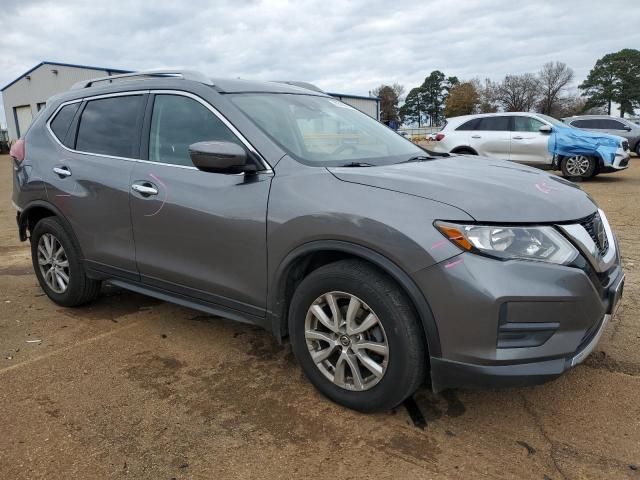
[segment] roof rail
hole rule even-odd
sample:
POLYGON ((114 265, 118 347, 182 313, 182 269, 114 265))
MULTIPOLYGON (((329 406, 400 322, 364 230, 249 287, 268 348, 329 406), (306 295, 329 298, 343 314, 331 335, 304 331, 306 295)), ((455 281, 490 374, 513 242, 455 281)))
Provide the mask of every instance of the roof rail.
POLYGON ((156 70, 147 70, 130 73, 114 75, 85 80, 75 83, 69 90, 83 89, 91 87, 100 82, 107 82, 111 83, 114 80, 121 80, 125 81, 130 80, 143 79, 146 77, 174 77, 199 82, 208 85, 213 85, 212 80, 202 73, 197 71, 185 70, 174 70, 158 69, 156 70))
POLYGON ((272 81, 275 83, 279 83, 286 84, 313 91, 321 93, 326 93, 321 89, 315 85, 314 85, 310 83, 301 81, 281 80, 272 81))

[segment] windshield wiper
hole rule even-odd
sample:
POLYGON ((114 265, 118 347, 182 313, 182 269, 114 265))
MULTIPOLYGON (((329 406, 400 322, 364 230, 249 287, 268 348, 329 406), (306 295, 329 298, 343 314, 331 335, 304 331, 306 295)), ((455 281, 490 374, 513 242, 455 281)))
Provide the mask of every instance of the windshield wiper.
POLYGON ((375 166, 374 164, 363 162, 352 162, 342 165, 339 166, 344 167, 371 167, 375 166))

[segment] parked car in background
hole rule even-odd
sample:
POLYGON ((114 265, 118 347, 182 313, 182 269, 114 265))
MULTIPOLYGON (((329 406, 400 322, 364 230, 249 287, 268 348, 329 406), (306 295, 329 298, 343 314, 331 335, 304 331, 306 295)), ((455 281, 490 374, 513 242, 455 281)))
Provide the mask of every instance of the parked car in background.
POLYGON ((560 169, 565 177, 573 178, 577 177, 588 178, 603 172, 612 172, 628 168, 629 154, 627 142, 623 138, 602 133, 593 133, 571 127, 547 115, 524 112, 510 112, 508 113, 482 114, 456 117, 448 119, 444 128, 434 137, 436 141, 429 149, 439 153, 450 153, 489 156, 548 169, 560 169))
POLYGON ((14 203, 20 240, 30 240, 33 270, 46 296, 63 307, 75 307, 97 298, 102 282, 231 319, 262 326, 282 341, 288 339, 304 373, 321 392, 340 404, 363 411, 389 409, 401 403, 429 378, 432 389, 529 385, 551 380, 584 360, 596 346, 622 295, 624 278, 617 241, 604 213, 585 192, 555 175, 500 160, 465 156, 434 157, 362 112, 318 91, 281 83, 212 79, 197 73, 171 71, 122 75, 87 81, 52 99, 12 150, 14 203))
POLYGON ((640 125, 624 118, 617 118, 606 115, 585 115, 581 116, 575 116, 561 119, 564 122, 573 127, 591 131, 617 135, 627 139, 630 150, 640 156, 640 125))

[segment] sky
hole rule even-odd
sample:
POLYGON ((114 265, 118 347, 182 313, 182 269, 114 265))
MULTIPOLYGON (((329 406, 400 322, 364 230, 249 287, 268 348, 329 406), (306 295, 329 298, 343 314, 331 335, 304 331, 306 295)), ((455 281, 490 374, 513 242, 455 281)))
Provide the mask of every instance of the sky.
MULTIPOLYGON (((0 29, 0 88, 43 60, 135 70, 164 67, 181 67, 200 70, 211 76, 267 80, 282 79, 308 81, 328 91, 364 95, 382 83, 401 83, 407 91, 420 84, 431 71, 437 69, 461 79, 488 78, 499 80, 509 73, 536 72, 547 61, 563 61, 575 70, 574 88, 584 79, 597 59, 605 54, 625 48, 640 48, 640 0, 529 0, 369 1, 280 1, 152 0, 111 0, 107 2, 71 0, 3 0, 0 29)), ((4 115, 0 109, 0 122, 5 126, 4 115)))

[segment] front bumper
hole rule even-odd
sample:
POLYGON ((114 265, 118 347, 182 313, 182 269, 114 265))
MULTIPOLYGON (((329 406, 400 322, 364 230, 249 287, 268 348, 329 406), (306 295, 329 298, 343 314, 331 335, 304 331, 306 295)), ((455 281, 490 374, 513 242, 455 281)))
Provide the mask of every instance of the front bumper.
POLYGON ((606 164, 602 167, 601 171, 604 173, 612 172, 627 169, 630 159, 630 155, 628 151, 623 151, 620 149, 616 154, 615 158, 612 164, 606 164))
POLYGON ((438 329, 442 353, 440 357, 430 359, 432 387, 436 392, 449 388, 490 388, 535 385, 554 379, 570 368, 582 362, 596 347, 620 299, 624 283, 624 276, 617 253, 615 262, 606 273, 597 274, 586 265, 582 268, 521 261, 499 261, 469 253, 464 253, 447 261, 419 272, 415 276, 432 309, 438 329))

